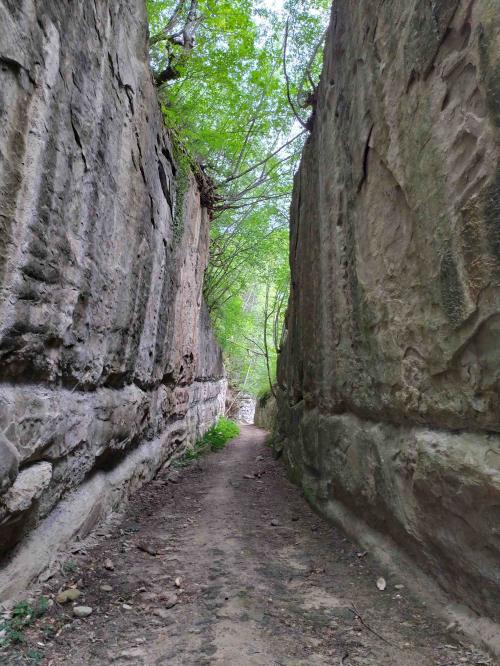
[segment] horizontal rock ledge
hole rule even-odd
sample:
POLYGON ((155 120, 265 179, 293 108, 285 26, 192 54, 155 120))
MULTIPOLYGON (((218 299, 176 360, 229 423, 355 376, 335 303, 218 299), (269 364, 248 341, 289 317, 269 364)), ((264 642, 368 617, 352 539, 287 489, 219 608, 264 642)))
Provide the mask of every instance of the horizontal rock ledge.
MULTIPOLYGON (((98 471, 61 501, 56 506, 23 541, 0 571, 0 601, 19 599, 27 587, 63 553, 76 538, 82 539, 87 535, 112 512, 122 510, 130 494, 152 479, 178 449, 176 443, 176 432, 179 424, 172 424, 155 440, 142 443, 115 467, 109 471, 98 471)), ((188 418, 196 420, 196 414, 192 413, 188 418)), ((213 412, 211 419, 215 417, 213 412)))

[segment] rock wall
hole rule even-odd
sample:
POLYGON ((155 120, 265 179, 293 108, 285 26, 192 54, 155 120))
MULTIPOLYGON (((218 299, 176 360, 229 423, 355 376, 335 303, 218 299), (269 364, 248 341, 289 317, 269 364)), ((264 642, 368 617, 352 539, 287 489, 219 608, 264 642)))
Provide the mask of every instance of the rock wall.
POLYGON ((255 425, 266 430, 271 434, 275 431, 277 419, 277 403, 275 397, 269 392, 257 400, 255 411, 254 422, 255 425))
POLYGON ((147 26, 144 0, 68 3, 64 0, 0 0, 0 554, 4 561, 0 577, 0 597, 13 593, 43 568, 54 550, 73 536, 85 534, 99 518, 125 500, 128 492, 153 475, 176 449, 189 443, 223 412, 225 384, 221 352, 213 338, 201 291, 208 250, 209 215, 200 203, 198 185, 164 127, 148 63, 147 26), (36 550, 36 534, 43 535, 48 549, 36 550), (31 530, 31 554, 22 545, 31 530))
POLYGON ((239 398, 238 403, 238 407, 237 412, 235 418, 238 424, 239 423, 250 425, 254 423, 255 414, 256 408, 256 398, 249 394, 242 394, 239 398))
POLYGON ((427 572, 479 614, 500 621, 500 27, 498 4, 492 0, 391 0, 368 2, 335 0, 314 121, 295 183, 291 240, 292 289, 286 346, 279 363, 280 432, 286 459, 294 476, 303 483, 307 496, 324 514, 335 515, 335 506, 343 506, 405 550, 427 572))

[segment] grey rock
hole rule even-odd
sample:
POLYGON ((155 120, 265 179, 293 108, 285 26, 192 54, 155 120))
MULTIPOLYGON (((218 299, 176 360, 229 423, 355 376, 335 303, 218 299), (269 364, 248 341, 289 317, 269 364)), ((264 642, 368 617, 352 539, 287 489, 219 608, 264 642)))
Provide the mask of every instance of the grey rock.
POLYGON ((90 607, 86 606, 75 606, 73 609, 73 614, 78 618, 85 618, 91 615, 93 611, 94 610, 90 607))
POLYGON ((144 552, 152 556, 154 556, 158 555, 159 551, 157 547, 150 543, 144 542, 140 542, 137 544, 137 548, 143 552, 144 552))
POLYGON ((167 594, 163 599, 163 601, 164 607, 168 609, 173 607, 174 606, 178 603, 178 598, 176 594, 170 593, 172 594, 167 594))
POLYGON ((113 571, 115 567, 114 568, 114 564, 110 558, 106 558, 103 565, 106 570, 113 571))
POLYGON ((254 420, 255 425, 272 433, 274 432, 276 426, 277 414, 277 404, 274 397, 270 392, 257 400, 255 409, 254 420))
POLYGON ((16 575, 0 571, 0 598, 38 573, 54 552, 74 535, 83 536, 142 483, 152 478, 177 450, 199 437, 223 412, 226 386, 221 351, 212 333, 209 316, 202 298, 202 280, 208 256, 209 213, 201 205, 198 185, 192 173, 181 174, 169 132, 165 129, 149 66, 145 2, 130 0, 125 11, 117 3, 77 4, 71 13, 60 3, 41 0, 20 11, 15 3, 0 0, 0 118, 0 209, 2 224, 0 243, 0 433, 0 495, 5 494, 16 480, 19 468, 40 460, 40 483, 10 506, 0 505, 0 557, 36 530, 39 550, 10 563, 16 575), (25 518, 19 519, 19 507, 30 505, 25 518), (49 464, 54 465, 50 484, 45 484, 49 464), (56 509, 59 519, 41 524, 56 509))
POLYGON ((325 60, 309 137, 295 181, 291 225, 292 285, 285 344, 278 363, 278 432, 273 441, 287 463, 291 476, 303 485, 306 496, 325 516, 354 516, 388 535, 446 590, 484 616, 500 621, 499 542, 500 480, 500 248, 499 242, 500 98, 499 60, 500 18, 487 1, 471 4, 462 0, 361 2, 335 1, 326 43, 325 60))
POLYGON ((52 464, 45 462, 36 463, 21 471, 18 475, 14 483, 10 488, 3 496, 0 501, 11 514, 21 513, 29 509, 35 500, 39 499, 43 492, 49 485, 52 478, 52 464))
POLYGON ((239 396, 237 402, 237 407, 236 412, 234 418, 238 423, 249 424, 253 424, 254 420, 256 404, 256 399, 250 395, 243 394, 239 396))

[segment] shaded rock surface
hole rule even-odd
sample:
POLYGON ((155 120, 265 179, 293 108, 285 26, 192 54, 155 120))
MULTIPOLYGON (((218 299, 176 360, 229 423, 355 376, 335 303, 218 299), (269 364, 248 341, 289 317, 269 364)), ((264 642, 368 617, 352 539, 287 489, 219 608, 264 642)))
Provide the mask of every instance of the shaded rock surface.
MULTIPOLYGON (((221 353, 213 337, 201 292, 207 258, 209 214, 201 205, 197 182, 165 131, 148 64, 147 27, 144 1, 77 3, 70 10, 63 0, 0 0, 0 433, 0 555, 7 557, 30 529, 36 528, 33 539, 46 546, 31 553, 38 570, 48 555, 46 547, 87 532, 101 516, 124 501, 130 491, 153 476, 175 450, 187 444, 208 427, 223 409, 225 384, 221 353), (81 513, 70 497, 79 488, 81 513), (45 527, 36 527, 48 515, 45 527)), ((0 575, 0 596, 15 589, 9 566, 0 575)), ((30 559, 23 560, 22 577, 29 577, 30 559)))
POLYGON ((277 403, 275 398, 270 392, 257 399, 254 420, 255 425, 266 430, 271 433, 275 430, 277 417, 277 403))
POLYGON ((334 5, 313 127, 295 183, 291 235, 292 290, 288 319, 288 335, 279 368, 279 427, 288 465, 310 500, 325 513, 339 520, 341 506, 394 540, 443 586, 480 614, 500 621, 500 253, 500 160, 500 17, 489 0, 351 2, 338 0, 334 5))

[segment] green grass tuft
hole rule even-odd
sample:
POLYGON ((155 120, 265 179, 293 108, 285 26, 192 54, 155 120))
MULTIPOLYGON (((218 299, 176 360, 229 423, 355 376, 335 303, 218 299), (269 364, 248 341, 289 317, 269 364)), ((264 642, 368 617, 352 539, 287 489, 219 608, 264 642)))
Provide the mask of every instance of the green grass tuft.
POLYGON ((212 451, 216 451, 224 448, 225 444, 240 433, 240 428, 232 421, 223 417, 214 425, 214 426, 207 431, 202 439, 206 442, 212 451))
POLYGON ((196 441, 195 445, 184 453, 182 457, 173 462, 172 467, 177 468, 185 467, 190 463, 210 451, 218 451, 224 448, 227 442, 237 436, 240 432, 239 427, 231 420, 221 417, 216 424, 209 429, 200 439, 196 441))
POLYGON ((22 601, 16 604, 11 613, 11 617, 0 623, 0 630, 2 633, 0 640, 0 647, 4 647, 8 645, 22 643, 25 641, 24 630, 32 624, 38 618, 43 616, 48 609, 49 603, 48 598, 43 596, 38 599, 37 603, 33 606, 27 601, 22 601))

